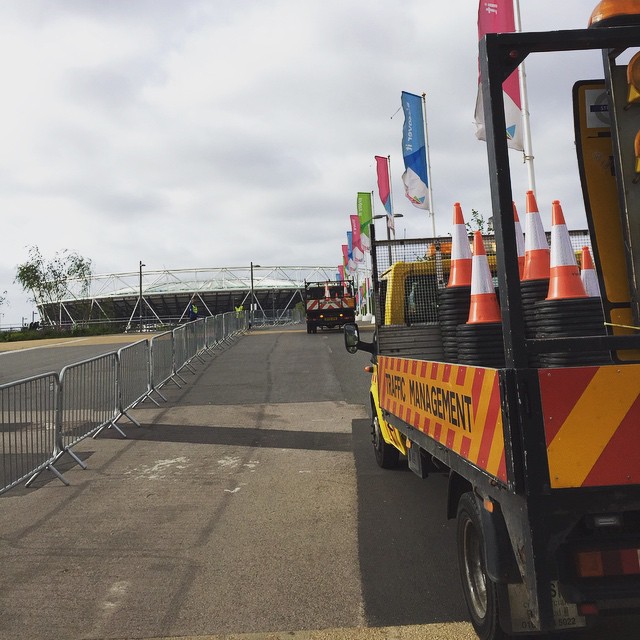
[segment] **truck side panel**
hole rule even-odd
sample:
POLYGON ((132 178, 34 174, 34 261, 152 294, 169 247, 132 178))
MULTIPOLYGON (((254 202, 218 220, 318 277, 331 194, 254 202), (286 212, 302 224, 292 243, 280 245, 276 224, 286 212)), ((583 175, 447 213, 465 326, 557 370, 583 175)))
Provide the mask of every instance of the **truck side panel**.
POLYGON ((539 376, 550 479, 552 489, 640 484, 640 393, 638 389, 640 365, 627 365, 539 370, 539 376))
POLYGON ((451 451, 455 453, 503 483, 507 483, 505 452, 498 370, 437 362, 380 356, 378 361, 380 406, 451 451))
POLYGON ((382 414, 377 391, 378 389, 378 371, 377 367, 375 371, 372 375, 371 394, 373 404, 372 409, 377 415, 381 432, 386 443, 392 445, 398 449, 402 455, 407 455, 407 450, 405 444, 405 440, 401 433, 387 422, 382 414))

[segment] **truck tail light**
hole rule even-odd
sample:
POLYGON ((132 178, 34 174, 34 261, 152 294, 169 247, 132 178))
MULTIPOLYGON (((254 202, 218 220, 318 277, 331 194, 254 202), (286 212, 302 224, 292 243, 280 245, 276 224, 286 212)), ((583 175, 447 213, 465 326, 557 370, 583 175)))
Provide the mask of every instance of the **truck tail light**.
POLYGON ((594 616, 599 614, 598 606, 594 603, 582 603, 578 605, 578 611, 581 616, 594 616))
POLYGON ((584 578, 618 576, 629 575, 640 575, 640 548, 630 548, 626 549, 606 550, 586 550, 576 551, 575 558, 576 569, 578 577, 584 578))

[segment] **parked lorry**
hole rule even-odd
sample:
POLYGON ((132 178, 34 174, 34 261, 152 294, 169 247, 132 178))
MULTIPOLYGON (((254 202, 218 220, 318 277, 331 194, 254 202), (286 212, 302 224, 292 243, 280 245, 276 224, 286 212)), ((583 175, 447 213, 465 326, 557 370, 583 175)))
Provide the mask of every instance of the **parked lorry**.
POLYGON ((306 316, 307 333, 316 333, 319 327, 325 327, 330 328, 341 327, 347 323, 353 323, 355 319, 355 301, 353 280, 348 279, 336 281, 304 282, 304 296, 306 316))
POLYGON ((372 271, 376 300, 376 335, 373 345, 361 340, 356 324, 344 326, 347 351, 366 350, 372 353, 370 398, 372 439, 377 464, 389 469, 406 457, 409 468, 422 478, 444 473, 448 478, 447 517, 457 519, 457 547, 460 577, 471 621, 479 638, 493 640, 521 634, 542 634, 594 625, 599 615, 640 613, 640 266, 640 63, 635 55, 628 66, 619 62, 625 51, 640 46, 639 16, 624 14, 639 4, 606 1, 595 11, 593 29, 539 33, 488 34, 479 44, 496 254, 487 258, 497 284, 499 303, 499 337, 472 333, 447 283, 451 262, 442 240, 372 240, 372 271), (571 299, 552 307, 543 297, 535 299, 520 278, 501 82, 530 54, 591 49, 602 51, 604 79, 577 82, 573 89, 576 145, 590 238, 602 297, 596 299, 600 321, 582 320, 579 303, 571 299), (541 326, 539 315, 546 308, 554 311, 541 326))

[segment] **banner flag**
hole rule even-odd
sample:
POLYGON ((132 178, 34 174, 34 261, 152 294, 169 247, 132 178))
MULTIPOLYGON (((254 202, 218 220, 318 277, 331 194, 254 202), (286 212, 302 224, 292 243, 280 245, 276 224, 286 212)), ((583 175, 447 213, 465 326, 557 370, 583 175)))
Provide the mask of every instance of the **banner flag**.
POLYGON ((341 281, 345 280, 344 269, 344 265, 339 265, 338 268, 338 275, 337 273, 338 278, 336 278, 340 281, 341 281))
POLYGON ((392 230, 395 231, 392 209, 389 170, 389 161, 387 157, 375 156, 377 171, 377 180, 380 199, 385 209, 387 217, 387 227, 392 230))
POLYGON ((372 219, 372 211, 371 192, 358 192, 357 197, 357 213, 360 225, 360 245, 363 251, 370 251, 371 247, 370 234, 370 229, 369 229, 372 219))
POLYGON ((429 179, 427 173, 426 143, 424 128, 424 117, 421 96, 402 91, 401 100, 405 118, 403 128, 402 146, 405 171, 402 175, 406 196, 416 208, 429 210, 429 179))
POLYGON ((347 267, 347 271, 351 274, 356 271, 356 265, 353 254, 353 249, 352 232, 348 230, 347 235, 348 259, 347 267))
MULTIPOLYGON (((503 90, 507 143, 508 147, 522 151, 524 150, 521 100, 518 71, 517 69, 503 82, 503 90)), ((513 0, 480 0, 478 12, 478 35, 479 41, 488 33, 503 33, 515 31, 515 22, 513 0)), ((480 76, 475 113, 476 131, 476 137, 480 140, 486 140, 485 121, 484 117, 481 81, 480 76)))
POLYGON ((353 258, 356 263, 360 263, 364 262, 364 254, 361 243, 360 224, 358 215, 350 215, 350 219, 352 236, 352 252, 353 258))

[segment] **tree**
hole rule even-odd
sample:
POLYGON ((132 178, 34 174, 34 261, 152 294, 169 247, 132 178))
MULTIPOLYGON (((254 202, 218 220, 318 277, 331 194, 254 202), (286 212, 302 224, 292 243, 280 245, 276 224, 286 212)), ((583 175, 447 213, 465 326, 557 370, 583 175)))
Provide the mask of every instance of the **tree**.
POLYGON ((91 260, 81 256, 77 253, 66 250, 56 253, 52 260, 46 262, 37 246, 31 246, 28 251, 29 259, 22 264, 18 265, 15 281, 19 283, 24 290, 32 293, 34 302, 40 306, 54 303, 62 299, 69 290, 68 286, 70 281, 75 280, 79 285, 81 295, 85 296, 88 292, 91 280, 91 260))
POLYGON ((473 208, 471 211, 471 222, 466 222, 465 225, 470 236, 475 230, 480 231, 483 235, 491 232, 488 224, 485 230, 485 220, 483 215, 473 208))

